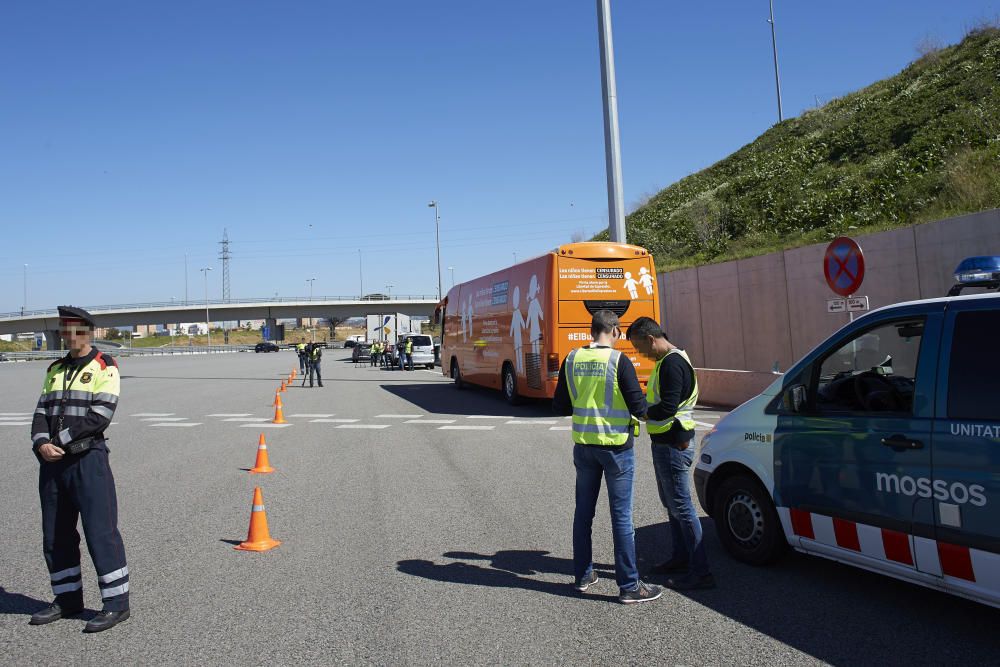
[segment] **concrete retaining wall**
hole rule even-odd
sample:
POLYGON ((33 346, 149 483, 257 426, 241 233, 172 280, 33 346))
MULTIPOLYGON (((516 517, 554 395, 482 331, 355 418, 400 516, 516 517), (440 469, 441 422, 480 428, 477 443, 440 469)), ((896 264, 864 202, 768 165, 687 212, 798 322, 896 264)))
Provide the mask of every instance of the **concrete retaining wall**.
POLYGON ((763 372, 696 368, 699 390, 699 404, 728 408, 733 408, 759 394, 781 375, 769 372, 763 372))
MULTIPOLYGON (((825 283, 822 266, 827 243, 823 243, 747 259, 658 274, 662 319, 672 343, 686 349, 696 367, 770 372, 776 363, 782 371, 850 320, 847 313, 833 314, 825 312, 827 299, 838 298, 825 283)), ((856 237, 864 253, 867 274, 858 295, 867 295, 872 309, 907 300, 944 296, 952 284, 953 270, 963 258, 975 255, 1000 255, 1000 208, 947 220, 856 237)))

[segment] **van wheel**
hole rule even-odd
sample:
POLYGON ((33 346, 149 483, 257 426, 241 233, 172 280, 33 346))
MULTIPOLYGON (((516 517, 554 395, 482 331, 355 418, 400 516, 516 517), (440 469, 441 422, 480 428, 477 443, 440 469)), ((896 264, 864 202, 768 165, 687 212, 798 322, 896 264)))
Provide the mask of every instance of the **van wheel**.
POLYGON ((741 474, 728 478, 722 483, 715 496, 713 516, 720 540, 728 553, 738 560, 754 565, 765 565, 777 559, 787 546, 774 505, 764 488, 750 476, 741 474))
POLYGON ((451 376, 454 382, 454 386, 458 389, 463 389, 465 385, 462 379, 461 372, 457 361, 452 359, 451 370, 451 376))
POLYGON ((517 392, 517 382, 516 375, 511 365, 508 363, 503 365, 501 388, 504 399, 511 405, 517 405, 521 403, 521 398, 517 392))

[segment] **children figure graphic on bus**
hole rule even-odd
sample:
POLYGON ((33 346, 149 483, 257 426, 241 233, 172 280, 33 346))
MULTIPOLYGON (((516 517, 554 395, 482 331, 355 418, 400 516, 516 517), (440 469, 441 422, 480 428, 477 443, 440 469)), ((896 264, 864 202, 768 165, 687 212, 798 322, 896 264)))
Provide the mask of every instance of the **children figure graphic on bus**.
POLYGON ((522 351, 522 332, 527 324, 519 308, 520 295, 520 291, 519 287, 515 286, 513 291, 512 302, 513 307, 510 334, 512 336, 513 342, 516 371, 519 375, 524 373, 524 365, 522 351))
POLYGON ((636 299, 638 295, 637 287, 639 283, 633 278, 631 272, 625 272, 625 279, 624 286, 628 289, 631 299, 636 299))
POLYGON ((654 278, 650 275, 649 270, 645 267, 640 267, 640 273, 639 284, 644 287, 647 295, 653 295, 654 278))
POLYGON ((539 288, 537 275, 532 275, 529 285, 527 295, 528 300, 527 321, 529 328, 529 339, 532 345, 532 352, 535 354, 541 354, 541 321, 544 319, 542 305, 538 298, 539 294, 539 288))

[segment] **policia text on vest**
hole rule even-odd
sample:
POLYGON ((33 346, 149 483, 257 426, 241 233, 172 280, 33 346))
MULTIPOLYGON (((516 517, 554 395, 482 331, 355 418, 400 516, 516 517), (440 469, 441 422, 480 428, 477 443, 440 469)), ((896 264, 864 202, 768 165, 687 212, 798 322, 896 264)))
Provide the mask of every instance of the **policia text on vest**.
POLYGON ((50 606, 34 614, 30 621, 34 626, 49 623, 84 610, 81 559, 77 523, 80 518, 97 574, 104 609, 86 624, 84 632, 101 632, 129 618, 129 574, 123 542, 117 527, 117 499, 104 433, 110 424, 119 400, 120 377, 115 360, 90 345, 94 322, 89 313, 79 308, 59 307, 60 334, 71 352, 49 366, 33 419, 31 431, 32 449, 40 463, 39 484, 43 529, 43 549, 55 600, 50 606))
POLYGON ((637 603, 656 599, 663 593, 659 587, 643 583, 639 577, 635 547, 632 512, 635 465, 634 438, 637 433, 639 420, 645 417, 646 402, 631 359, 611 347, 621 335, 617 316, 603 309, 593 315, 591 330, 594 342, 591 346, 572 350, 562 365, 553 401, 553 409, 559 414, 572 416, 573 459, 576 473, 573 539, 575 590, 584 592, 598 581, 592 562, 592 525, 602 480, 606 478, 614 534, 615 568, 620 602, 637 603))

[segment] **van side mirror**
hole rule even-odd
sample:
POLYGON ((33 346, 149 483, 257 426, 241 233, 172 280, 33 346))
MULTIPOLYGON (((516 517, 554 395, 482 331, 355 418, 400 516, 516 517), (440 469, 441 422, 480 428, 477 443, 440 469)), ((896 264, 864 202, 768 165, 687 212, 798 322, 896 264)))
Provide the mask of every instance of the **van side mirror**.
POLYGON ((783 404, 786 411, 797 413, 802 412, 805 407, 807 400, 806 387, 800 384, 789 387, 786 391, 783 398, 783 404))

